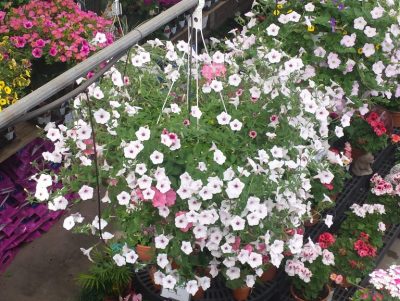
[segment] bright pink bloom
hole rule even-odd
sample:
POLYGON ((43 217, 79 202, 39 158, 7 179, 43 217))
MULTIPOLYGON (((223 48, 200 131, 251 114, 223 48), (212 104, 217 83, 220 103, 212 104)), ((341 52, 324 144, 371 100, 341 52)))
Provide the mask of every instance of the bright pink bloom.
POLYGON ((36 58, 38 58, 42 57, 43 52, 41 48, 34 48, 32 51, 32 55, 36 58))

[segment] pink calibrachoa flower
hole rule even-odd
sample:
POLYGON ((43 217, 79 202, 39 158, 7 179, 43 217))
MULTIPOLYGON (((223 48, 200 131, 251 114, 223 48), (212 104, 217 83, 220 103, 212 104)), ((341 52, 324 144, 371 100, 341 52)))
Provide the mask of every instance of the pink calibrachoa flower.
POLYGON ((56 47, 52 47, 51 49, 50 47, 49 54, 49 55, 53 57, 57 55, 58 52, 56 47))

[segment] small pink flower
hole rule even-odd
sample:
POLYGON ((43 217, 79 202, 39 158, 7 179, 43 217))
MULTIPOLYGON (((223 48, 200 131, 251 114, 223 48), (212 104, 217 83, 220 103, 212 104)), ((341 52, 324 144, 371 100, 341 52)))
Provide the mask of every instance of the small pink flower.
POLYGON ((249 133, 249 136, 253 139, 255 139, 257 135, 257 132, 253 130, 252 129, 249 133))
POLYGON ((46 44, 44 40, 43 39, 39 39, 35 41, 35 47, 43 48, 46 44))
POLYGON ((56 47, 52 47, 51 49, 50 47, 49 54, 50 56, 55 57, 56 56, 58 52, 56 47))
POLYGON ((243 248, 250 253, 253 252, 253 246, 249 244, 248 244, 243 248))
POLYGON ((32 51, 32 55, 36 58, 38 58, 42 57, 43 52, 41 48, 34 48, 32 51))
POLYGON ((243 89, 238 89, 236 92, 236 96, 241 96, 243 93, 243 89))
POLYGON ((23 24, 24 28, 29 29, 33 27, 33 23, 30 21, 24 21, 23 24))
POLYGON ((3 11, 0 11, 0 21, 1 23, 4 19, 6 15, 7 14, 3 11))

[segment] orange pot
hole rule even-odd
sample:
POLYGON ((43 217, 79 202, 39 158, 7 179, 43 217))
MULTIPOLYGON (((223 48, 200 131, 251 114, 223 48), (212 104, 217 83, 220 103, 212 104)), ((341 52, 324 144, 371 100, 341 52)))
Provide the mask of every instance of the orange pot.
POLYGON ((366 154, 367 153, 363 150, 356 147, 354 147, 352 148, 352 152, 351 154, 353 162, 355 161, 362 156, 366 154))
POLYGON ((399 128, 400 126, 400 111, 390 111, 390 113, 392 117, 392 121, 393 127, 395 127, 399 128))
POLYGON ((261 275, 260 280, 265 283, 266 282, 270 281, 274 279, 277 273, 277 268, 274 266, 272 265, 261 275))
POLYGON ((136 251, 140 260, 144 262, 148 262, 151 261, 154 256, 154 250, 152 247, 148 246, 141 245, 137 245, 136 247, 136 251))
POLYGON ((200 287, 199 288, 195 295, 192 296, 191 300, 199 300, 204 299, 204 294, 205 294, 204 290, 200 287))
POLYGON ((251 290, 252 289, 246 286, 244 287, 234 289, 232 293, 235 300, 238 301, 246 301, 250 295, 251 290))
MULTIPOLYGON (((296 293, 294 288, 292 284, 290 287, 290 291, 292 296, 295 301, 313 301, 311 300, 306 300, 302 298, 296 293)), ((327 291, 327 296, 323 297, 324 298, 317 300, 320 301, 327 301, 332 289, 331 288, 329 285, 326 285, 325 287, 327 291)))
POLYGON ((344 275, 342 283, 340 284, 339 285, 344 288, 348 288, 352 286, 353 285, 348 282, 346 277, 344 275))

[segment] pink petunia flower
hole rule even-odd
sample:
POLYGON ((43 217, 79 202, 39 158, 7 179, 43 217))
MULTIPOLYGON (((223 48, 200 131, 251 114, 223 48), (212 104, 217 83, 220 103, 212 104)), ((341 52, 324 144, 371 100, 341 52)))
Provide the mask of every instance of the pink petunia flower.
POLYGON ((32 55, 36 58, 38 58, 42 57, 43 52, 41 48, 34 48, 32 51, 32 55))

